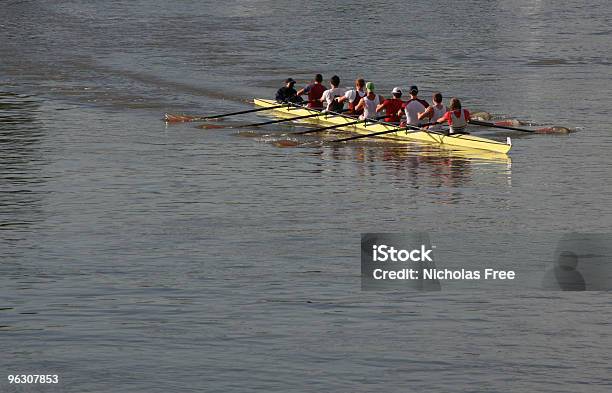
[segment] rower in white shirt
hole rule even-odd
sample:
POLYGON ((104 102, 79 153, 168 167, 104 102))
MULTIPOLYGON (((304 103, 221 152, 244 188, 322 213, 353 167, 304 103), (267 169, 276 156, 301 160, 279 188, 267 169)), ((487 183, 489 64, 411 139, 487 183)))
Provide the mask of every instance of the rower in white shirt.
MULTIPOLYGON (((423 123, 419 119, 418 114, 425 111, 429 106, 428 102, 419 98, 418 97, 418 87, 414 85, 409 88, 409 93, 411 97, 403 106, 406 117, 406 125, 419 126, 423 123)), ((401 109, 398 113, 401 117, 401 109)))
MULTIPOLYGON (((441 92, 435 92, 432 96, 433 105, 426 108, 425 111, 418 113, 418 119, 420 120, 427 119, 429 123, 436 123, 439 119, 443 117, 448 110, 446 106, 442 102, 443 98, 441 92)), ((428 127, 429 130, 436 131, 442 131, 444 128, 440 124, 436 124, 428 127)))
POLYGON ((330 79, 331 88, 323 92, 323 94, 320 100, 325 106, 327 111, 337 112, 341 112, 343 108, 343 104, 338 102, 336 98, 344 96, 346 89, 339 87, 340 79, 337 75, 333 75, 330 79))
POLYGON ((367 94, 363 97, 358 105, 357 104, 356 110, 363 110, 363 112, 359 118, 363 120, 368 119, 377 119, 377 106, 383 102, 385 98, 380 95, 375 94, 375 85, 371 82, 366 82, 366 90, 367 94))
POLYGON ((348 101, 348 114, 353 116, 357 116, 361 115, 362 111, 357 111, 355 109, 361 100, 366 94, 364 90, 365 86, 365 79, 360 78, 355 81, 355 89, 347 90, 343 96, 336 99, 339 103, 344 103, 342 102, 348 101))

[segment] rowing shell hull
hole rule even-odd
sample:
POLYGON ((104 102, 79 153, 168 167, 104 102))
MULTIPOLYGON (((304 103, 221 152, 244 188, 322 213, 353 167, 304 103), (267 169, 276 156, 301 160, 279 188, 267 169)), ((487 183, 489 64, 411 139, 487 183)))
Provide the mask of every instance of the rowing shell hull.
MULTIPOLYGON (((439 133, 423 131, 409 131, 399 131, 381 135, 375 137, 402 142, 420 142, 436 145, 440 147, 454 150, 471 149, 481 150, 503 154, 507 154, 511 148, 511 144, 478 137, 471 135, 446 135, 439 133)), ((351 125, 339 128, 360 134, 368 134, 393 129, 394 126, 377 123, 372 123, 365 125, 362 123, 355 125, 351 125)), ((355 119, 347 116, 321 114, 321 116, 305 119, 302 121, 337 125, 356 121, 355 119)), ((318 113, 317 111, 303 108, 298 108, 291 106, 273 109, 274 113, 285 116, 288 115, 292 117, 318 113)), ((262 107, 269 107, 278 105, 277 101, 262 99, 254 99, 254 105, 262 107)))

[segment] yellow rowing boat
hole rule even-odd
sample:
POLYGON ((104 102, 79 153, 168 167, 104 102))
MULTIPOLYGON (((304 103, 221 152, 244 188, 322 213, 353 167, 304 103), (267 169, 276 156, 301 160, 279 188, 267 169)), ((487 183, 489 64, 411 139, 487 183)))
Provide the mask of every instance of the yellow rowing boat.
MULTIPOLYGON (((405 143, 422 142, 436 145, 442 148, 457 150, 474 149, 503 154, 507 154, 511 148, 511 142, 509 137, 506 142, 496 141, 471 135, 445 135, 442 133, 422 129, 418 130, 401 130, 380 135, 376 137, 405 143)), ((360 123, 339 128, 362 135, 394 129, 394 126, 373 121, 372 122, 360 123)), ((337 125, 353 122, 355 122, 355 118, 347 116, 321 113, 320 116, 313 117, 303 120, 309 122, 317 122, 326 124, 337 125)), ((318 113, 318 111, 296 106, 288 105, 282 107, 273 109, 274 113, 284 117, 287 116, 295 117, 318 113)), ((254 105, 262 107, 270 107, 279 105, 276 101, 263 99, 254 99, 254 105)))

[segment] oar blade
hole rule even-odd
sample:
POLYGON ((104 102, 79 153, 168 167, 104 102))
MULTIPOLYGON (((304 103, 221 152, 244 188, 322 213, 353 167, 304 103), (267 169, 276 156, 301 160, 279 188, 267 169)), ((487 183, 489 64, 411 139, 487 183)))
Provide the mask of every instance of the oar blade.
POLYGON ((168 123, 173 123, 188 122, 193 121, 197 118, 193 116, 166 113, 163 120, 168 123))
POLYGON ((498 126, 505 126, 512 127, 516 127, 521 125, 520 121, 519 121, 515 119, 506 119, 508 120, 495 121, 494 124, 498 126))
POLYGON ((572 130, 568 128, 564 127, 552 126, 554 127, 545 127, 536 129, 535 132, 541 134, 568 134, 572 132, 572 130))
POLYGON ((283 139, 279 140, 277 140, 273 142, 273 145, 277 147, 283 148, 296 147, 300 145, 300 143, 298 141, 283 139))

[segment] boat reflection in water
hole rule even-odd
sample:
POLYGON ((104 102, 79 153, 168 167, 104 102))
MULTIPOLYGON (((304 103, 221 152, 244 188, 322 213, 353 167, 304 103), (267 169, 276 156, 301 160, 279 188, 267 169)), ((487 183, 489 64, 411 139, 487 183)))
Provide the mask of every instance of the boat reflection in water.
POLYGON ((350 176, 367 177, 380 176, 387 177, 390 182, 399 187, 427 188, 428 192, 436 194, 441 203, 458 203, 463 197, 463 187, 475 180, 477 184, 484 182, 493 187, 511 187, 511 159, 506 155, 482 151, 469 151, 445 150, 420 144, 362 143, 353 145, 327 146, 316 153, 324 160, 331 164, 325 169, 331 171, 346 171, 346 168, 336 165, 337 162, 351 160, 358 164, 345 175, 350 176))

